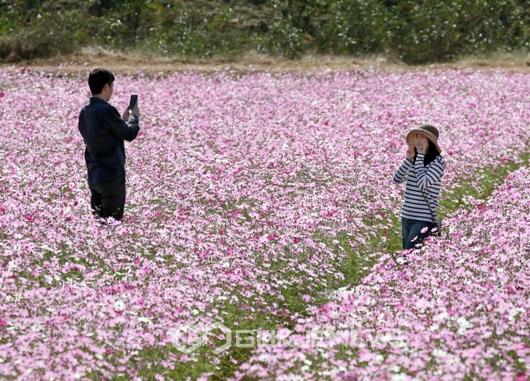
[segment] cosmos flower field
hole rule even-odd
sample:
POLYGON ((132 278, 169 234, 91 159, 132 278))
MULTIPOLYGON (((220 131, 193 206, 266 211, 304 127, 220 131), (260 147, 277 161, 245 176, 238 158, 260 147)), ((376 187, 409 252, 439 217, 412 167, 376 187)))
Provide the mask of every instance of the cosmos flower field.
POLYGON ((474 379, 526 380, 525 373, 520 370, 530 357, 528 309, 529 292, 526 283, 530 250, 528 215, 530 200, 528 189, 529 169, 523 168, 511 174, 488 202, 479 204, 472 213, 461 213, 451 219, 451 226, 459 227, 443 240, 432 242, 424 252, 407 256, 408 265, 397 269, 389 255, 383 256, 378 264, 355 290, 339 290, 332 301, 311 309, 311 317, 300 321, 290 336, 279 345, 261 347, 251 360, 242 366, 243 374, 276 379, 292 379, 291 368, 304 379, 332 379, 336 380, 381 379, 436 379, 450 380, 459 379, 464 375, 474 379))
POLYGON ((90 213, 83 142, 77 129, 77 117, 89 96, 85 77, 52 75, 11 67, 0 69, 0 367, 0 380, 112 380, 228 379, 313 380, 416 379, 486 379, 527 380, 530 361, 530 277, 529 170, 521 157, 528 154, 530 138, 530 77, 529 73, 468 69, 291 73, 182 72, 169 75, 117 75, 111 103, 123 112, 131 93, 139 94, 141 130, 136 140, 127 144, 127 203, 123 222, 97 223, 90 213), (407 254, 370 249, 373 242, 390 241, 389 231, 396 231, 404 188, 391 182, 395 170, 405 156, 404 136, 409 129, 427 121, 440 128, 440 143, 447 163, 442 198, 460 197, 452 191, 465 182, 469 188, 480 187, 482 168, 495 168, 512 162, 516 167, 487 200, 466 199, 467 208, 445 218, 445 236, 429 240, 423 250, 407 254), (199 350, 188 352, 175 348, 175 330, 185 325, 210 325, 218 321, 231 328, 265 328, 288 336, 293 341, 218 353, 214 349, 219 339, 211 335, 199 350), (324 333, 317 346, 308 340, 314 332, 324 333), (364 276, 351 279, 352 270, 364 276))

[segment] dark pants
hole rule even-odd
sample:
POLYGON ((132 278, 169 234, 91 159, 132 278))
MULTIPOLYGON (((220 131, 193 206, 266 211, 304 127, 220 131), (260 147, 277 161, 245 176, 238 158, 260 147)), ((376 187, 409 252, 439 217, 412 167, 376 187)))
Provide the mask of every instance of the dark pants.
POLYGON ((123 177, 118 179, 103 183, 95 184, 89 184, 89 188, 91 193, 91 205, 94 215, 104 218, 111 217, 115 218, 117 220, 121 220, 123 216, 126 193, 126 186, 125 177, 123 177))
POLYGON ((402 217, 402 231, 403 249, 413 249, 417 247, 416 245, 421 245, 426 237, 432 234, 431 229, 437 226, 431 222, 410 219, 402 217))

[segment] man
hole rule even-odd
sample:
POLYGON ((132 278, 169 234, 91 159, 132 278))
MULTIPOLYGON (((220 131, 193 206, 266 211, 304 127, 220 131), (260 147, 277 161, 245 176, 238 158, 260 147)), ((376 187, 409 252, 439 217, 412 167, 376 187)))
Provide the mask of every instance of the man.
POLYGON ((125 157, 124 140, 131 141, 135 139, 139 130, 139 110, 136 105, 133 110, 126 110, 121 118, 117 109, 108 103, 113 93, 114 76, 109 70, 98 68, 89 73, 88 82, 92 95, 89 102, 80 112, 78 127, 86 146, 85 151, 85 158, 88 174, 88 183, 91 195, 91 207, 95 216, 104 218, 112 217, 119 221, 123 217, 126 193, 125 172, 125 157))

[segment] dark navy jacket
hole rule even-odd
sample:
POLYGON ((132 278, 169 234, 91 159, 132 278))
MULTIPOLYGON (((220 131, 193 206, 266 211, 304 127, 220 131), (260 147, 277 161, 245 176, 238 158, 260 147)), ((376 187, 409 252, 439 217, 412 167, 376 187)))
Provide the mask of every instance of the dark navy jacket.
POLYGON ((124 146, 124 140, 131 141, 135 139, 139 130, 139 119, 131 113, 127 122, 122 119, 117 109, 104 100, 97 97, 91 97, 89 104, 83 107, 79 115, 79 122, 78 127, 86 146, 85 153, 85 157, 88 173, 88 183, 95 184, 114 180, 125 176, 125 164, 126 158, 124 146))

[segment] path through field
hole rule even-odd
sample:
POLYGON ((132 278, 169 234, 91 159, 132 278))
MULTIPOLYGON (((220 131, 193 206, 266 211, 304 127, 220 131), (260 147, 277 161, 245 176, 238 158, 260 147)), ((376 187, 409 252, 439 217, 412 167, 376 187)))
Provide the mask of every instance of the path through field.
MULTIPOLYGON (((211 327, 219 322, 230 329, 293 329, 305 321, 318 322, 320 314, 329 315, 357 283, 375 265, 392 275, 400 263, 382 261, 390 255, 379 244, 392 245, 403 189, 391 183, 393 174, 405 154, 404 136, 411 127, 427 121, 439 127, 447 166, 443 196, 480 209, 485 201, 463 198, 455 189, 479 189, 487 179, 482 170, 504 166, 527 167, 530 132, 530 74, 524 73, 471 69, 392 72, 372 70, 312 73, 177 73, 166 76, 117 76, 112 104, 123 112, 130 93, 140 94, 141 130, 137 140, 126 144, 128 193, 124 222, 101 226, 91 218, 82 140, 77 130, 78 112, 89 96, 85 76, 62 77, 18 68, 2 68, 0 78, 0 379, 117 379, 226 379, 239 374, 274 379, 334 379, 338 377, 368 379, 362 365, 386 378, 414 376, 419 370, 404 364, 419 353, 402 351, 398 357, 346 346, 343 359, 332 344, 318 360, 305 351, 291 369, 274 365, 293 354, 280 348, 236 348, 216 353, 221 337, 208 336, 205 344, 189 352, 197 337, 182 335, 182 327, 211 327)), ((521 168, 487 206, 488 219, 449 219, 447 227, 455 241, 448 247, 439 242, 404 273, 410 279, 445 269, 428 261, 433 255, 452 259, 443 266, 460 266, 460 261, 480 253, 481 265, 458 278, 464 285, 449 283, 441 274, 428 285, 448 294, 478 284, 486 290, 491 309, 481 311, 473 340, 506 317, 519 335, 501 337, 499 346, 487 349, 469 344, 472 359, 495 359, 488 373, 481 373, 461 359, 451 368, 423 357, 415 367, 431 366, 428 374, 447 379, 484 376, 513 378, 528 371, 528 331, 530 321, 526 303, 530 281, 528 262, 528 204, 523 190, 528 187, 528 171, 521 168), (493 280, 483 270, 511 260, 521 261, 512 275, 493 280), (459 231, 464 224, 473 235, 495 235, 495 244, 471 243, 459 231), (498 218, 507 224, 503 230, 491 221, 498 218)), ((395 325, 393 334, 414 339, 432 335, 446 341, 447 328, 441 324, 428 326, 423 322, 413 326, 395 325)), ((359 298, 373 298, 366 324, 383 324, 373 312, 382 310, 389 278, 371 272, 369 280, 382 280, 380 295, 369 290, 359 298)), ((436 302, 428 292, 421 301, 426 308, 436 302)), ((401 296, 404 303, 420 303, 411 295, 401 296)), ((439 349, 465 351, 460 344, 439 349)), ((350 327, 347 309, 340 312, 350 327)), ((450 356, 466 358, 463 351, 450 356)))

